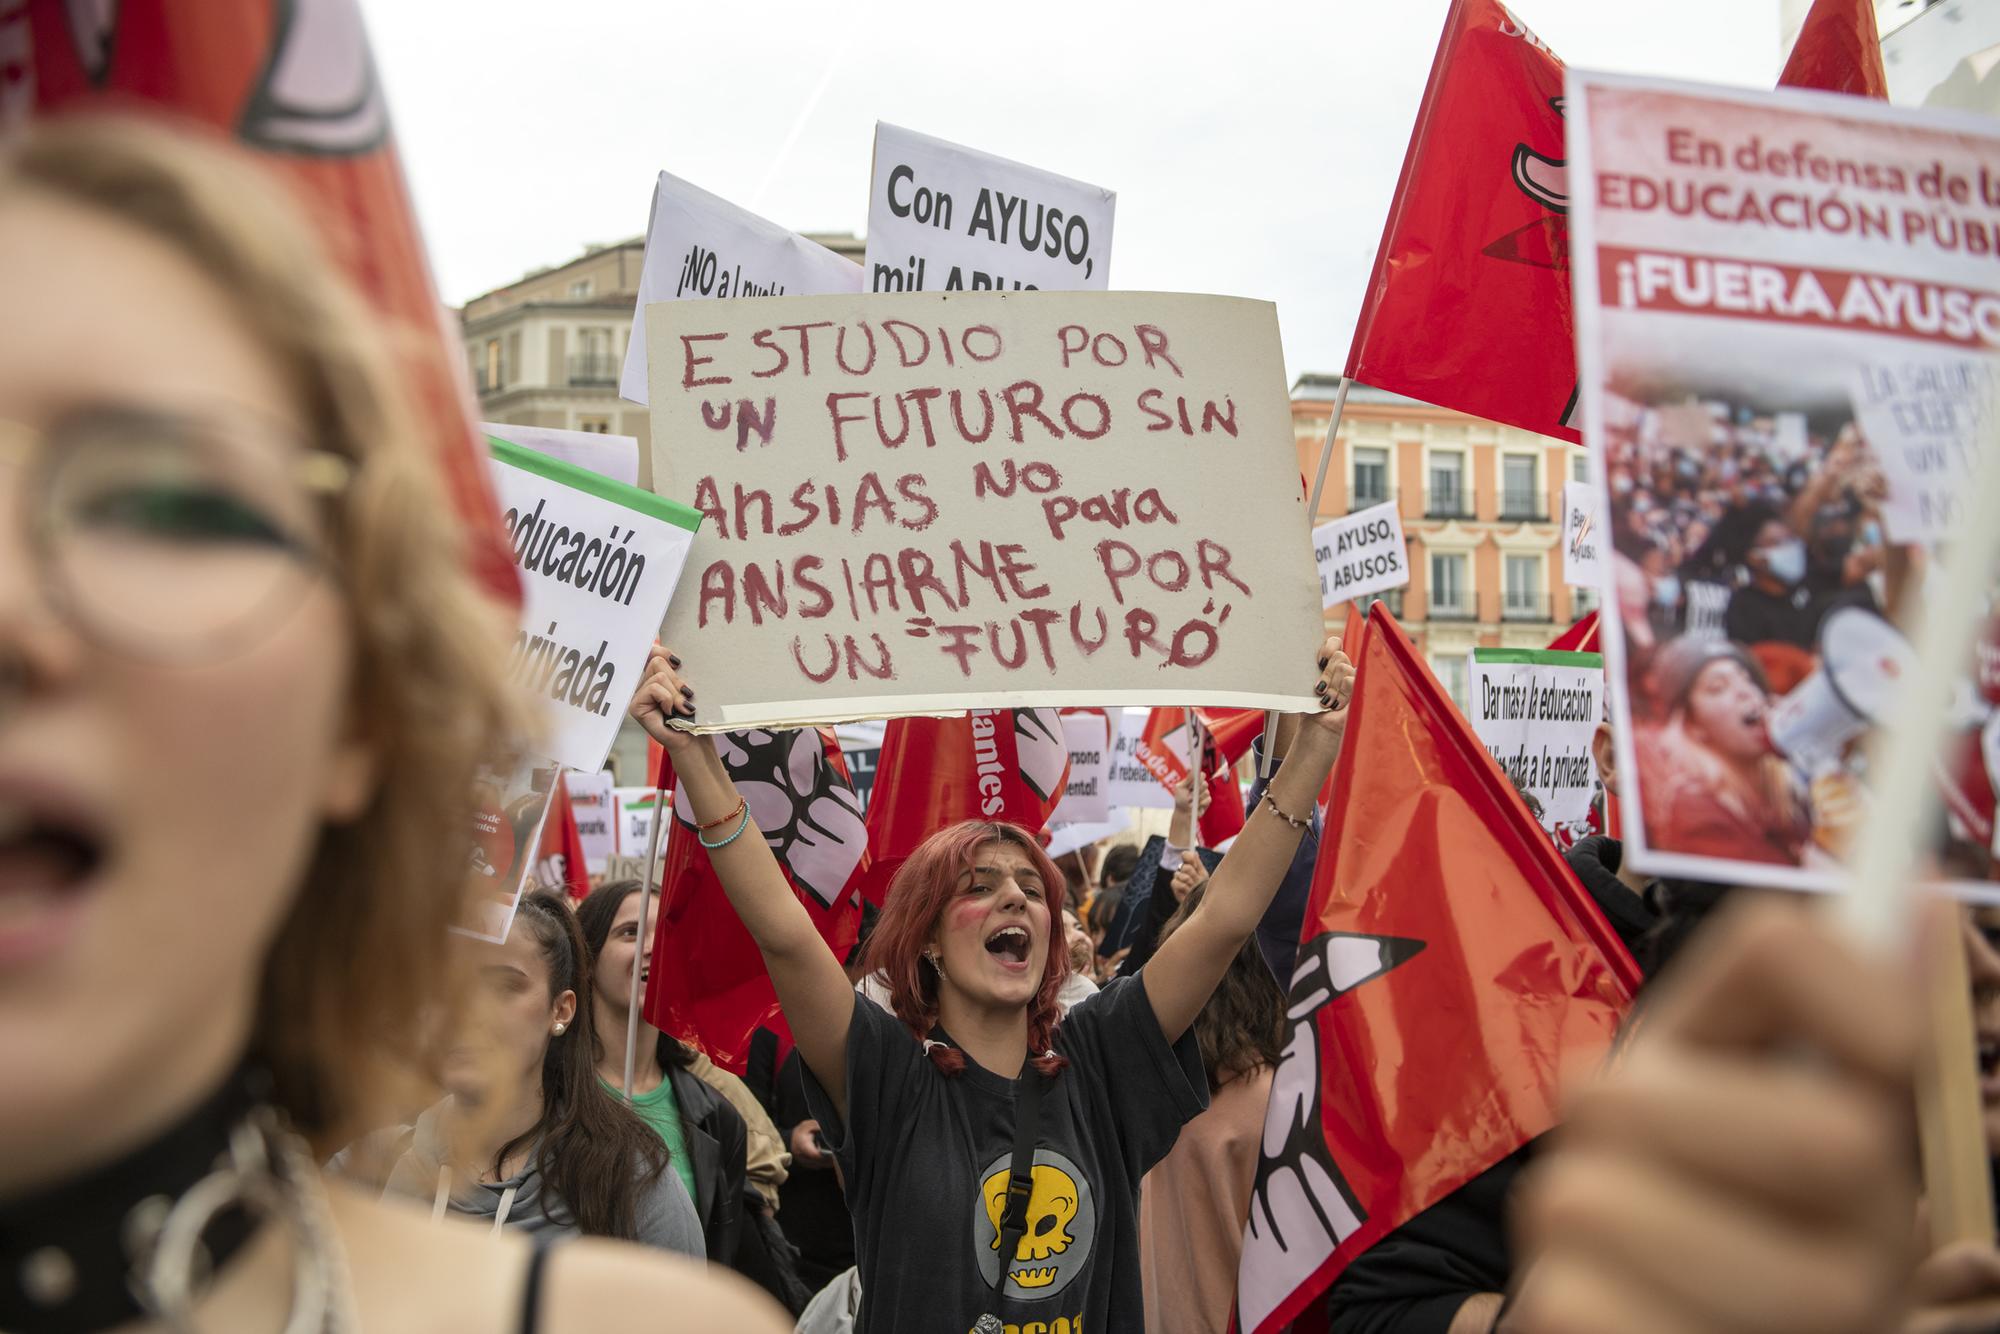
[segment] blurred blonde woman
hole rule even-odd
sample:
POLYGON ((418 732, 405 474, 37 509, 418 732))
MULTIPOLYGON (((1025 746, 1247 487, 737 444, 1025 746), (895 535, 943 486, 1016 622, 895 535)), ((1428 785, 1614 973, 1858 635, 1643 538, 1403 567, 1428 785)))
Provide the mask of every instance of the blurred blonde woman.
POLYGON ((119 1329, 458 1331, 779 1328, 747 1288, 695 1265, 592 1239, 553 1247, 451 1224, 322 1177, 314 1161, 397 1110, 441 1011, 445 927, 460 907, 475 772, 495 739, 518 734, 503 674, 506 629, 465 577, 449 512, 369 332, 298 219, 255 167, 222 148, 131 123, 82 120, 30 131, 0 151, 0 442, 0 1015, 0 1328, 31 1334, 119 1329))

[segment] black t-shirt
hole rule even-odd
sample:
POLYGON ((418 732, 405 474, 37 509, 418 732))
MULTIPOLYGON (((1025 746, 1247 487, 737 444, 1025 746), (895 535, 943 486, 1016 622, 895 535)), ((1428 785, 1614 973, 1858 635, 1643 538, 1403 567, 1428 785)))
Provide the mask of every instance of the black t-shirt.
POLYGON ((1140 1178, 1171 1149, 1182 1125, 1207 1107, 1206 1081, 1193 1033, 1169 1046, 1139 979, 1119 979, 1071 1009, 1059 1026, 1054 1044, 1070 1065, 1045 1087, 1041 1102, 1027 1231, 1008 1270, 1005 1305, 997 1308, 998 1228, 1012 1156, 1015 1083, 970 1061, 956 1078, 941 1073, 901 1022, 878 1005, 857 996, 849 1038, 845 1126, 809 1069, 804 1072, 807 1098, 845 1173, 863 1295, 856 1333, 967 1334, 982 1314, 999 1314, 1010 1334, 1110 1334, 1144 1330, 1135 1212, 1140 1178))
POLYGON ((1872 594, 1865 584, 1850 588, 1820 587, 1802 584, 1782 594, 1771 594, 1753 585, 1736 590, 1725 615, 1725 630, 1729 640, 1746 645, 1773 642, 1785 643, 1816 652, 1820 624, 1831 611, 1847 606, 1876 610, 1872 594))

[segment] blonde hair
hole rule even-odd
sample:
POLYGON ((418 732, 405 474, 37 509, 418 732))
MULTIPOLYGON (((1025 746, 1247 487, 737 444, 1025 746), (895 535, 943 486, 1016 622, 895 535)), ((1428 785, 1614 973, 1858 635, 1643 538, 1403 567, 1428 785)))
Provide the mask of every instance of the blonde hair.
POLYGON ((505 673, 511 619, 473 583, 432 452, 391 363, 383 332, 328 260, 311 226, 266 170, 244 152, 194 130, 172 130, 127 117, 86 115, 35 126, 0 152, 0 195, 23 188, 112 215, 176 247, 224 291, 267 352, 289 372, 317 444, 354 464, 352 483, 331 505, 334 563, 354 644, 353 708, 378 762, 377 790, 357 820, 325 827, 265 962, 252 1054, 275 1080, 274 1098, 300 1130, 324 1144, 337 1143, 383 1111, 383 1098, 408 1093, 404 1078, 427 1070, 422 1020, 448 999, 442 946, 447 926, 462 918, 469 876, 475 776, 522 732, 527 713, 505 673))

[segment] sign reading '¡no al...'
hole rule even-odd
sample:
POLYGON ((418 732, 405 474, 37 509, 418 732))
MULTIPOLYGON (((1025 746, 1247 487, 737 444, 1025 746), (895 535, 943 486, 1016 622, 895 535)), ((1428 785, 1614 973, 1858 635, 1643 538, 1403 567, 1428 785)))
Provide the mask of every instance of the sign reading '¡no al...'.
POLYGON ((698 726, 715 729, 996 707, 1186 704, 1304 709, 1321 622, 1274 311, 1266 302, 1184 295, 1039 293, 798 298, 648 307, 655 486, 688 500, 710 520, 691 553, 691 579, 668 613, 668 640, 713 665, 697 692, 698 726))

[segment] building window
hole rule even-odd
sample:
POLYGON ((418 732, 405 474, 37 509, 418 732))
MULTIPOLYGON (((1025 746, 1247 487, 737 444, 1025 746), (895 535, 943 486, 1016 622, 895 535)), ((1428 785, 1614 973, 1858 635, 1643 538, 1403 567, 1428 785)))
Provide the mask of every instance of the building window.
POLYGON ((1429 660, 1432 670, 1461 712, 1465 711, 1468 680, 1468 667, 1466 657, 1463 653, 1449 653, 1433 656, 1429 660))
POLYGON ((1579 451, 1572 456, 1571 473, 1572 479, 1578 482, 1586 482, 1590 481, 1589 456, 1586 452, 1579 451))
POLYGON ((1505 519, 1542 522, 1547 519, 1537 483, 1537 460, 1533 455, 1510 454, 1502 456, 1501 518, 1505 519))
POLYGON ((1387 480, 1389 464, 1389 450, 1377 447, 1356 447, 1353 451, 1353 475, 1352 508, 1358 509, 1383 503, 1388 499, 1387 480))
POLYGON ((1464 484, 1464 453, 1440 451, 1430 455, 1426 514, 1435 518, 1469 517, 1464 484))
POLYGON ((618 382, 620 369, 612 352, 612 330, 605 328, 585 328, 577 330, 578 352, 570 358, 569 381, 570 386, 600 387, 614 385, 618 382))
POLYGON ((503 386, 501 343, 497 338, 486 340, 484 347, 484 358, 478 387, 481 392, 488 393, 499 391, 503 386))
POLYGON ((609 417, 597 416, 585 416, 578 419, 577 429, 584 432, 603 434, 610 434, 611 424, 609 417))
POLYGON ((1578 619, 1599 607, 1599 591, 1594 586, 1572 586, 1571 593, 1573 616, 1578 619))
POLYGON ((1542 558, 1538 555, 1507 554, 1504 558, 1503 573, 1504 581, 1503 618, 1518 620, 1549 620, 1547 599, 1542 589, 1542 558))
POLYGON ((590 279, 586 278, 571 282, 569 289, 569 296, 573 299, 584 299, 590 297, 592 293, 592 283, 590 279))
POLYGON ((1471 613, 1470 589, 1467 574, 1468 557, 1463 553, 1433 553, 1430 557, 1429 613, 1434 617, 1464 618, 1471 613))

